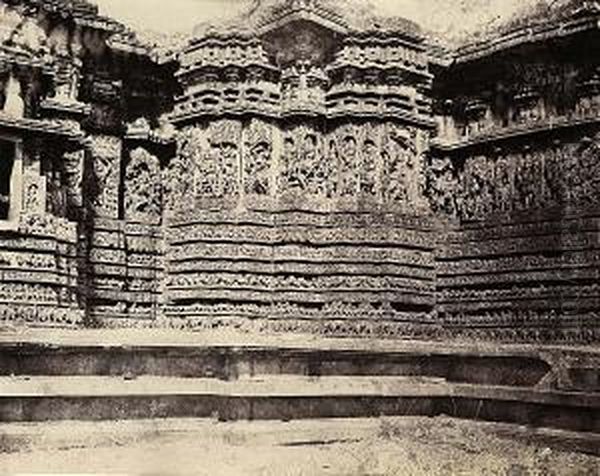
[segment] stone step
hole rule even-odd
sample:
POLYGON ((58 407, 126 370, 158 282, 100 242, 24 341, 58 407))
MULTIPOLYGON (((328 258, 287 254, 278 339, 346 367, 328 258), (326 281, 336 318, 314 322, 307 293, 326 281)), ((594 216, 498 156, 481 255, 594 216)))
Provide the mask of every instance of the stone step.
POLYGON ((308 376, 415 376, 446 379, 450 382, 484 385, 528 387, 540 386, 571 391, 600 392, 600 348, 567 348, 552 346, 427 342, 351 339, 330 339, 301 336, 250 335, 241 333, 148 331, 128 330, 111 331, 85 330, 75 332, 32 329, 22 332, 0 332, 0 376, 20 375, 59 376, 142 376, 233 379, 249 376, 294 374, 308 376))
POLYGON ((283 420, 340 417, 368 417, 386 415, 416 415, 433 416, 443 414, 464 418, 525 424, 580 431, 600 432, 600 394, 565 392, 527 388, 449 383, 441 379, 394 377, 324 377, 274 376, 234 380, 140 377, 129 380, 115 377, 8 377, 0 378, 0 421, 96 420, 183 417, 213 417, 222 420, 283 420))
POLYGON ((321 377, 283 376, 279 375, 260 378, 243 378, 231 381, 207 378, 168 378, 143 376, 132 378, 106 377, 98 376, 74 377, 65 376, 53 377, 8 377, 0 378, 0 398, 23 397, 43 398, 52 397, 109 397, 113 396, 210 395, 233 397, 283 397, 358 396, 438 396, 447 395, 453 390, 442 379, 394 377, 321 377))

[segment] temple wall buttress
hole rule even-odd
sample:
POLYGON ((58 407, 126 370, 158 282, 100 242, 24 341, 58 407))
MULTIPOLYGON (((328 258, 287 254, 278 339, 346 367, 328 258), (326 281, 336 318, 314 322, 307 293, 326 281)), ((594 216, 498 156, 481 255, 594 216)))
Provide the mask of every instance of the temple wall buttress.
POLYGON ((84 312, 80 305, 81 284, 78 276, 77 226, 66 218, 67 205, 63 180, 65 175, 60 166, 60 148, 51 142, 40 142, 29 137, 19 138, 14 136, 3 139, 15 145, 16 158, 13 167, 22 169, 15 178, 14 169, 10 192, 11 208, 17 204, 16 215, 10 216, 2 225, 4 238, 0 241, 0 321, 3 326, 11 327, 16 325, 73 326, 83 324, 84 312))
POLYGON ((422 161, 417 151, 418 130, 383 122, 349 124, 299 123, 282 125, 272 121, 254 120, 224 120, 187 127, 181 130, 178 154, 170 163, 166 182, 168 268, 165 318, 176 327, 272 329, 332 335, 378 336, 433 335, 438 331, 431 316, 434 297, 434 240, 429 222, 418 215, 426 205, 421 187, 423 175, 422 161))

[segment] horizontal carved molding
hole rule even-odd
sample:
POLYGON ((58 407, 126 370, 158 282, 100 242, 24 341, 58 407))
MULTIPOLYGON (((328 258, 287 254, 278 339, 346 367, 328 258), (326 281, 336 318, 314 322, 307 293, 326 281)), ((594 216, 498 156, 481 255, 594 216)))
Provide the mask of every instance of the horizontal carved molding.
POLYGON ((552 257, 541 255, 534 255, 514 256, 504 257, 500 256, 488 259, 466 259, 459 261, 438 261, 436 268, 437 272, 440 277, 446 277, 474 273, 500 273, 510 271, 536 271, 572 268, 600 266, 600 250, 596 251, 575 251, 571 252, 567 251, 560 253, 557 257, 552 257))
POLYGON ((272 318, 287 319, 298 318, 316 320, 329 319, 348 320, 359 319, 357 320, 368 319, 375 321, 401 321, 417 323, 434 323, 435 319, 431 313, 403 312, 393 310, 389 303, 377 306, 367 302, 359 304, 344 302, 328 302, 318 309, 310 309, 296 304, 285 302, 279 302, 268 304, 232 304, 224 303, 208 305, 197 304, 181 306, 165 306, 164 315, 176 318, 201 317, 225 317, 240 316, 258 318, 268 315, 272 318))
POLYGON ((209 225, 207 226, 189 226, 170 230, 168 234, 168 241, 172 244, 178 244, 194 242, 225 242, 266 244, 283 243, 308 243, 316 245, 327 245, 356 244, 362 246, 368 246, 369 244, 412 247, 433 250, 435 237, 431 234, 417 231, 379 227, 311 229, 274 227, 260 227, 244 225, 233 226, 229 225, 209 225))
POLYGON ((391 263, 419 266, 434 266, 434 258, 432 253, 422 251, 390 248, 382 248, 343 246, 324 248, 291 245, 287 246, 244 245, 224 244, 191 244, 174 246, 170 249, 169 260, 174 261, 208 259, 215 259, 236 261, 241 260, 265 260, 279 262, 291 261, 300 262, 348 262, 353 263, 368 262, 391 263))
POLYGON ((443 288, 438 291, 438 303, 458 301, 462 303, 470 302, 497 301, 501 300, 512 301, 517 301, 531 299, 560 298, 577 298, 581 296, 595 296, 600 295, 600 284, 586 285, 579 285, 575 284, 567 285, 555 285, 551 286, 543 285, 538 285, 537 283, 530 286, 513 286, 507 289, 465 289, 443 288))
POLYGON ((440 257, 445 259, 472 258, 495 255, 504 256, 520 253, 524 253, 533 254, 546 251, 555 253, 563 251, 569 251, 600 250, 600 234, 597 232, 586 232, 584 233, 572 233, 560 235, 541 236, 534 239, 525 237, 521 238, 508 238, 503 240, 489 241, 482 242, 465 246, 447 247, 440 252, 440 257))
POLYGON ((390 276, 340 275, 290 276, 250 274, 219 273, 199 274, 184 274, 170 275, 167 279, 167 285, 173 290, 192 287, 213 289, 232 288, 268 289, 280 291, 300 290, 304 289, 319 292, 342 290, 381 290, 411 287, 419 289, 430 289, 433 283, 429 282, 390 276))
POLYGON ((484 284, 500 284, 523 283, 529 282, 533 283, 544 282, 554 282, 559 281, 570 282, 577 279, 590 280, 598 280, 598 268, 576 268, 574 269, 561 269, 550 271, 526 271, 521 273, 513 272, 460 276, 456 276, 448 278, 441 277, 437 283, 439 287, 457 287, 469 285, 484 284))
POLYGON ((293 211, 282 213, 249 211, 221 210, 215 211, 202 210, 182 213, 178 215, 174 215, 169 222, 169 228, 184 226, 198 226, 204 224, 252 225, 277 227, 288 226, 329 227, 352 227, 395 226, 400 228, 426 231, 433 230, 433 217, 413 216, 391 213, 313 213, 293 211))
MULTIPOLYGON (((497 240, 501 239, 561 234, 568 234, 586 232, 592 232, 600 229, 600 217, 592 215, 590 216, 568 217, 558 214, 554 214, 547 219, 536 220, 529 223, 522 223, 498 224, 498 222, 481 223, 471 226, 463 224, 460 230, 442 232, 441 242, 448 245, 459 244, 466 244, 472 242, 479 242, 483 240, 497 240)), ((528 219, 532 220, 531 214, 528 219)))
POLYGON ((32 283, 36 283, 52 285, 69 286, 73 286, 77 285, 77 275, 57 272, 48 272, 33 270, 29 271, 19 270, 4 270, 0 272, 0 282, 10 283, 11 282, 32 283))
POLYGON ((102 299, 119 303, 120 302, 138 302, 143 303, 154 302, 158 302, 161 295, 158 291, 154 292, 142 291, 138 292, 134 291, 129 291, 110 289, 98 289, 93 289, 92 296, 97 299, 102 299))
POLYGON ((502 310, 508 308, 517 310, 538 309, 546 310, 557 309, 568 310, 591 309, 600 309, 600 293, 595 295, 569 296, 554 295, 556 296, 537 296, 533 295, 528 298, 521 297, 517 300, 512 299, 500 300, 488 300, 464 302, 443 303, 438 301, 436 309, 441 313, 446 312, 471 312, 485 310, 502 310))
POLYGON ((43 326, 69 327, 80 326, 83 322, 84 315, 83 311, 74 308, 53 306, 47 307, 31 305, 0 304, 0 324, 36 326, 36 325, 43 326))
POLYGON ((435 279, 435 272, 433 268, 415 267, 390 264, 368 263, 357 264, 332 262, 328 263, 305 263, 285 262, 275 263, 270 261, 260 262, 249 261, 241 262, 219 260, 217 261, 196 261, 176 262, 169 264, 168 271, 173 274, 194 272, 198 273, 219 271, 223 272, 242 273, 289 274, 323 275, 330 274, 367 275, 393 275, 430 280, 435 279))
POLYGON ((515 124, 509 127, 497 128, 468 137, 464 137, 456 141, 432 140, 432 147, 443 152, 451 152, 492 142, 500 142, 520 138, 524 139, 531 135, 550 132, 562 129, 575 128, 587 125, 594 125, 599 123, 600 119, 595 115, 591 117, 570 118, 572 117, 552 117, 547 120, 523 124, 515 124))
POLYGON ((168 292, 169 300, 174 302, 203 299, 218 300, 270 302, 276 300, 284 300, 298 302, 321 303, 341 300, 351 302, 399 301, 405 303, 433 306, 434 298, 433 290, 429 291, 423 289, 407 288, 399 288, 392 291, 388 290, 380 290, 324 291, 320 292, 310 291, 306 292, 298 291, 274 291, 266 289, 260 290, 240 289, 210 289, 176 290, 168 292))
POLYGON ((102 319, 102 325, 107 328, 152 328, 161 327, 194 330, 233 330, 251 333, 287 333, 320 335, 326 337, 372 337, 393 339, 400 338, 414 338, 418 337, 432 339, 440 338, 441 332, 438 326, 431 324, 421 324, 405 322, 395 322, 391 321, 375 322, 371 320, 354 321, 344 320, 329 320, 321 321, 297 319, 253 319, 241 317, 201 317, 199 318, 173 319, 160 319, 156 321, 128 319, 123 320, 115 319, 102 319))

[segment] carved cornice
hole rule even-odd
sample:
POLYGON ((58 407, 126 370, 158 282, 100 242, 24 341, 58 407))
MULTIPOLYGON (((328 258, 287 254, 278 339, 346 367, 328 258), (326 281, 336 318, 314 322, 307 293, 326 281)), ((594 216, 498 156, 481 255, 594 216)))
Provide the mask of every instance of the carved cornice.
POLYGON ((10 116, 0 112, 0 128, 12 130, 24 134, 40 134, 54 136, 58 137, 64 140, 82 143, 85 137, 84 133, 75 126, 57 121, 26 118, 18 118, 10 116))
POLYGON ((57 68, 55 58, 49 55, 41 56, 35 55, 23 49, 4 45, 0 45, 0 70, 3 70, 14 65, 39 70, 48 75, 53 75, 57 68))
POLYGON ((594 113, 586 117, 569 117, 565 116, 553 117, 535 122, 495 128, 467 137, 452 142, 439 138, 432 140, 431 145, 432 149, 436 149, 443 152, 450 152, 459 151, 478 146, 527 138, 532 135, 548 133, 555 131, 567 130, 583 126, 594 125, 600 124, 600 117, 594 113))
POLYGON ((124 136, 124 140, 131 141, 147 142, 153 144, 166 146, 167 145, 172 145, 176 142, 175 131, 173 130, 168 130, 152 129, 146 121, 142 120, 127 125, 127 128, 124 136))
POLYGON ((541 19, 536 23, 516 28, 510 31, 498 34, 494 37, 489 37, 483 40, 474 42, 458 48, 453 54, 454 64, 462 64, 476 61, 484 57, 522 45, 545 42, 557 38, 562 38, 586 31, 597 30, 600 13, 596 2, 590 2, 590 9, 584 5, 580 10, 571 11, 571 16, 564 16, 556 20, 545 21, 541 19))
POLYGON ((266 34, 292 22, 301 21, 305 21, 312 22, 340 34, 344 34, 348 33, 348 25, 342 16, 330 9, 326 8, 315 1, 311 0, 293 0, 280 9, 274 9, 270 12, 266 13, 256 24, 257 32, 260 35, 266 34))
POLYGON ((52 113, 65 114, 79 118, 90 115, 91 111, 91 106, 87 104, 78 101, 59 98, 45 98, 40 104, 41 109, 52 113))

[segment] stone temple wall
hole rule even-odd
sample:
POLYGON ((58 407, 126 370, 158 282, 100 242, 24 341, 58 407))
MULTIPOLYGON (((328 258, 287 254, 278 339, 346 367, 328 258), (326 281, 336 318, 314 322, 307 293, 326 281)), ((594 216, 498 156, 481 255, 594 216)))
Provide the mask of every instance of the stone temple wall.
MULTIPOLYGON (((600 171, 597 41, 596 33, 583 33, 566 39, 521 46, 507 53, 485 54, 485 46, 480 44, 482 59, 459 56, 454 66, 439 76, 437 86, 441 134, 432 144, 429 182, 434 210, 452 220, 439 253, 438 264, 438 310, 440 319, 454 336, 532 342, 597 342, 599 330, 599 309, 600 237, 599 231, 600 171)), ((554 25, 557 30, 583 24, 579 18, 554 25)))
POLYGON ((46 31, 23 9, 10 9, 0 4, 0 140, 2 144, 2 206, 9 210, 0 221, 0 326, 23 325, 64 326, 84 325, 85 312, 82 303, 86 288, 80 274, 78 217, 82 208, 82 179, 84 147, 81 143, 82 134, 78 124, 71 121, 79 115, 78 103, 73 98, 74 86, 67 80, 73 71, 67 61, 52 75, 50 65, 50 55, 67 51, 67 43, 61 29, 56 27, 52 33, 46 31), (59 100, 74 107, 68 112, 56 108, 59 100), (54 100, 45 100, 44 94, 51 89, 55 89, 54 100))
POLYGON ((356 23, 314 1, 294 2, 227 28, 198 28, 194 38, 175 55, 162 56, 138 42, 132 33, 84 3, 59 2, 62 13, 40 1, 14 1, 0 19, 0 150, 14 161, 10 177, 0 177, 0 248, 0 320, 5 326, 156 327, 296 332, 335 336, 577 343, 599 342, 599 331, 600 78, 597 28, 598 12, 584 8, 543 25, 460 48, 442 59, 435 57, 417 27, 405 21, 363 19, 356 23))

